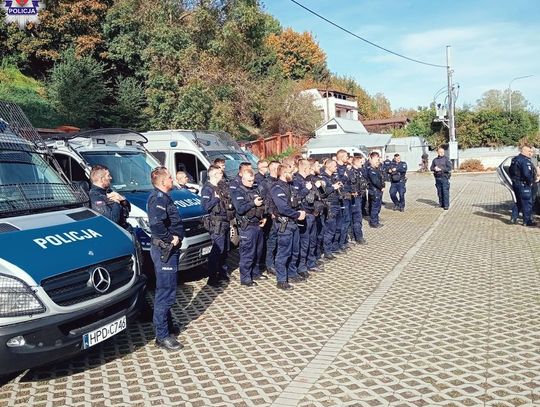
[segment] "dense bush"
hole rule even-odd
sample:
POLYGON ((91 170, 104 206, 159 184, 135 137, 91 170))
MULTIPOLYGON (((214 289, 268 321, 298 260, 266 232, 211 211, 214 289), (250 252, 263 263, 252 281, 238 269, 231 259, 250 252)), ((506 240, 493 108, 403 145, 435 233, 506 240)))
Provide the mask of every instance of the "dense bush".
POLYGON ((466 172, 478 172, 485 171, 485 169, 481 161, 477 159, 468 159, 461 163, 459 169, 466 172))

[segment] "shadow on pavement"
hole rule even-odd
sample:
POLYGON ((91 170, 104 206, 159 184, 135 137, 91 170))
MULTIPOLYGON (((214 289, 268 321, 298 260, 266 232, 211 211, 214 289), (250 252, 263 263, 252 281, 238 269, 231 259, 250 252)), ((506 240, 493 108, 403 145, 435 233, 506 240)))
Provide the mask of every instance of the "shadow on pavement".
POLYGON ((510 220, 512 201, 506 201, 501 203, 493 204, 476 204, 472 206, 482 210, 473 212, 473 214, 478 216, 497 219, 506 224, 512 224, 510 220))
POLYGON ((439 203, 433 200, 420 198, 416 200, 417 202, 425 204, 431 206, 435 207, 439 207, 440 206, 439 203))

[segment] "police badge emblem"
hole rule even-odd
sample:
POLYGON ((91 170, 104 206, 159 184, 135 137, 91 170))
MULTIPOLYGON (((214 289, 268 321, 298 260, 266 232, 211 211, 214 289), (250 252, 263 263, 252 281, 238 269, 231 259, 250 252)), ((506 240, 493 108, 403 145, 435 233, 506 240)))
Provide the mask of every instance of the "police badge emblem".
POLYGON ((46 7, 43 0, 5 0, 3 3, 3 7, 6 13, 6 23, 17 23, 22 30, 25 27, 27 23, 38 23, 38 12, 46 7))

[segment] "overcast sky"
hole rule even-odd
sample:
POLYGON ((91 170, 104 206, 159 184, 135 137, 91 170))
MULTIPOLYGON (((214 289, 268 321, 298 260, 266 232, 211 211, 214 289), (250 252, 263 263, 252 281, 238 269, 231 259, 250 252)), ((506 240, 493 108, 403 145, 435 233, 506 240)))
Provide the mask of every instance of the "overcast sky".
MULTIPOLYGON (((489 89, 507 89, 511 80, 519 76, 534 75, 533 77, 516 80, 512 83, 512 89, 520 91, 536 110, 540 110, 540 0, 455 0, 451 2, 418 0, 297 0, 302 4, 360 36, 408 57, 439 65, 446 65, 446 45, 452 45, 452 64, 455 72, 453 80, 461 86, 457 104, 474 103, 489 89)), ((335 73, 352 77, 372 95, 380 91, 390 100, 392 108, 425 106, 429 105, 437 91, 446 84, 446 69, 431 67, 408 61, 382 51, 334 27, 304 10, 289 0, 262 0, 266 11, 276 17, 284 27, 291 27, 296 31, 310 31, 327 55, 328 67, 335 73)))

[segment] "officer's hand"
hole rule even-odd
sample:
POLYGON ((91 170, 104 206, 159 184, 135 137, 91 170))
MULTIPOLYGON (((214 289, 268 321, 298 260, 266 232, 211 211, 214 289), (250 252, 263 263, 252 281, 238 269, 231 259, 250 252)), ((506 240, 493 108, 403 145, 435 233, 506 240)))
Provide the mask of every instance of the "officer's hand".
POLYGON ((217 197, 219 199, 220 198, 217 192, 214 193, 216 199, 217 197))
POLYGON ((172 242, 170 242, 174 245, 172 246, 177 246, 180 242, 180 238, 178 236, 174 235, 173 238, 172 242))
POLYGON ((322 182, 319 180, 315 182, 315 186, 318 188, 320 188, 322 186, 322 182))
POLYGON ((115 202, 119 203, 124 200, 125 200, 125 198, 116 192, 112 192, 107 194, 107 198, 112 201, 115 202))
POLYGON ((302 210, 301 210, 299 211, 298 211, 300 215, 298 218, 298 220, 304 220, 306 216, 306 212, 302 210))
POLYGON ((259 225, 262 229, 264 227, 267 221, 267 218, 263 218, 263 219, 259 221, 259 225))
POLYGON ((263 199, 260 197, 256 197, 254 200, 254 204, 258 207, 262 205, 263 203, 263 199))
POLYGON ((342 188, 340 187, 342 186, 341 182, 337 182, 333 184, 333 188, 336 189, 342 188))
POLYGON ((312 184, 311 182, 307 182, 306 184, 306 188, 309 190, 313 189, 312 188, 312 184))
POLYGON ((435 166, 434 169, 436 171, 441 171, 441 169, 437 166, 435 166))

